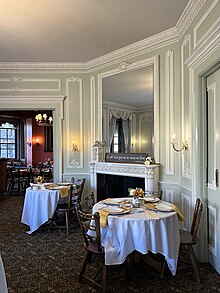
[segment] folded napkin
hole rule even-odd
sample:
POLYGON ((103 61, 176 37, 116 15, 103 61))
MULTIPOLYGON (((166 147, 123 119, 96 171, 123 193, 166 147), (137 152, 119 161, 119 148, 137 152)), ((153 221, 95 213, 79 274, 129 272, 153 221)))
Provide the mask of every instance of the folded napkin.
POLYGON ((173 210, 177 213, 178 218, 180 221, 184 221, 185 218, 184 217, 177 206, 173 204, 172 205, 173 210))
POLYGON ((60 190, 60 195, 61 197, 65 197, 68 196, 68 187, 64 186, 60 186, 56 187, 56 189, 60 190))
POLYGON ((155 212, 153 211, 148 210, 144 210, 144 212, 148 219, 158 219, 159 221, 159 218, 155 212))
POLYGON ((100 221, 100 225, 102 228, 106 228, 107 224, 107 219, 109 212, 104 209, 100 210, 99 209, 100 221))

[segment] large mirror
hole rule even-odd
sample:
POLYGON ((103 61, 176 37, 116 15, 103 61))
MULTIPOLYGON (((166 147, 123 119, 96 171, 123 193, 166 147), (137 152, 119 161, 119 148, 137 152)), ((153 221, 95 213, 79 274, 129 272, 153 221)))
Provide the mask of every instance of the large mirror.
POLYGON ((118 68, 100 75, 99 78, 99 94, 101 106, 102 119, 101 126, 101 140, 106 142, 109 147, 109 152, 130 153, 147 153, 147 155, 153 157, 158 161, 159 159, 159 130, 158 119, 159 111, 158 82, 157 57, 134 63, 122 63, 118 68))

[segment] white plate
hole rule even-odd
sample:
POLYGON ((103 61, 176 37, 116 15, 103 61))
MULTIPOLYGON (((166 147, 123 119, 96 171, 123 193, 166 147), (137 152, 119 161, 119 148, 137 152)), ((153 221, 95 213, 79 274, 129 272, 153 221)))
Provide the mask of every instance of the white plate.
POLYGON ((124 209, 114 206, 108 206, 108 207, 104 209, 110 214, 114 215, 118 215, 128 213, 132 210, 128 209, 124 210, 124 209))
POLYGON ((62 186, 66 186, 73 185, 73 183, 71 182, 60 182, 62 183, 57 183, 57 185, 62 186))
POLYGON ((153 207, 149 207, 147 206, 148 209, 156 211, 167 212, 171 212, 173 211, 173 207, 171 205, 163 204, 154 204, 154 205, 153 207))
POLYGON ((132 212, 137 213, 143 212, 144 211, 143 208, 134 208, 133 207, 132 212))
POLYGON ((102 201, 103 203, 107 205, 111 205, 116 206, 114 205, 119 206, 120 203, 116 200, 112 199, 108 198, 110 199, 106 199, 102 201))
POLYGON ((144 201, 147 202, 152 203, 156 203, 160 201, 160 199, 159 198, 149 197, 144 197, 144 201))

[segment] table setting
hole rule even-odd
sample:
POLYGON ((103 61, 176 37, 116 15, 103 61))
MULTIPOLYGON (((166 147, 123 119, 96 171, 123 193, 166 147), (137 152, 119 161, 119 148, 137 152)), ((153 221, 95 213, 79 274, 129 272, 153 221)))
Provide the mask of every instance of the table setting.
POLYGON ((31 234, 35 231, 42 225, 49 221, 53 216, 55 212, 58 203, 63 203, 69 199, 69 186, 74 184, 69 182, 53 183, 48 183, 39 182, 31 184, 31 187, 27 188, 26 191, 22 213, 21 222, 24 224, 28 225, 31 229, 26 233, 31 234))
POLYGON ((95 204, 93 208, 93 213, 98 212, 100 216, 101 236, 102 245, 105 247, 105 261, 106 265, 122 264, 130 253, 137 251, 145 256, 150 251, 153 253, 160 253, 164 255, 171 273, 174 275, 176 274, 177 263, 179 248, 179 219, 184 219, 181 213, 176 206, 161 199, 147 197, 143 196, 144 197, 139 199, 140 203, 138 208, 132 197, 124 198, 108 198, 95 204))

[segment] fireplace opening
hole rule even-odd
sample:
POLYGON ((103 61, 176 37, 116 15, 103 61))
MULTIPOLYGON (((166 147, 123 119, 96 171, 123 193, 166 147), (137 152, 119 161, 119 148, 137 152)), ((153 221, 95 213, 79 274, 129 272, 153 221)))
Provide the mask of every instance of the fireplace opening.
POLYGON ((108 198, 127 197, 129 194, 128 189, 131 188, 137 188, 135 187, 141 188, 145 191, 145 182, 144 178, 115 175, 103 174, 97 174, 97 201, 104 200, 102 199, 108 198))

